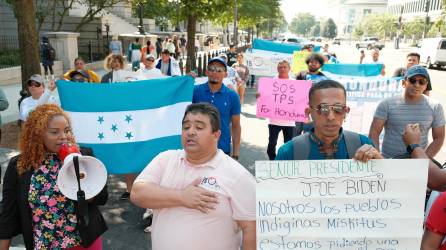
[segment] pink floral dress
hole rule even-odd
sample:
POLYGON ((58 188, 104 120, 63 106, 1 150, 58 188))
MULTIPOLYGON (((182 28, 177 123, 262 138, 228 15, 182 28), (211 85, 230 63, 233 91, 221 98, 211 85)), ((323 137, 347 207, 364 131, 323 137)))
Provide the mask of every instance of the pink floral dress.
POLYGON ((33 236, 35 249, 64 249, 79 245, 80 238, 76 229, 77 219, 75 213, 75 205, 73 201, 68 199, 60 192, 56 182, 58 173, 61 166, 61 161, 56 154, 48 154, 40 167, 33 174, 31 178, 30 188, 28 197, 28 201, 32 212, 33 226, 33 236))

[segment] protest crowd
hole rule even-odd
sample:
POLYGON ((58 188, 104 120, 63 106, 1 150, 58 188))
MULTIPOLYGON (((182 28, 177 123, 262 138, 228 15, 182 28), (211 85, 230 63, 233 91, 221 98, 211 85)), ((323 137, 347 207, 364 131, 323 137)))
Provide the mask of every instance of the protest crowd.
MULTIPOLYGON (((244 129, 240 124, 246 89, 256 88, 257 117, 268 120, 268 137, 266 154, 271 162, 270 175, 288 162, 307 160, 316 162, 353 159, 348 171, 389 159, 405 159, 425 165, 427 186, 416 191, 426 194, 426 202, 435 195, 420 229, 424 229, 420 245, 397 249, 446 249, 446 194, 442 193, 446 186, 446 172, 435 158, 443 145, 445 136, 445 117, 442 105, 428 94, 433 91, 428 71, 419 64, 419 54, 412 52, 407 55, 406 63, 391 76, 379 58, 379 50, 372 50, 370 60, 360 55, 360 63, 339 73, 343 63, 329 50, 329 46, 295 45, 291 47, 258 39, 244 52, 231 44, 228 52, 209 59, 206 66, 206 78, 201 79, 193 72, 183 75, 178 60, 185 57, 186 40, 184 36, 160 39, 154 44, 136 39, 125 49, 115 37, 110 44, 110 53, 104 60, 105 74, 101 75, 86 67, 85 59, 77 57, 72 68, 57 80, 52 70, 53 58, 48 39, 43 39, 42 60, 45 70, 44 75, 34 74, 27 82, 29 96, 20 102, 21 131, 19 140, 20 154, 10 160, 3 182, 3 196, 0 207, 0 250, 9 249, 13 237, 22 234, 26 249, 103 249, 102 235, 108 228, 100 209, 108 200, 108 185, 102 185, 93 196, 88 196, 90 190, 81 191, 82 169, 77 165, 85 162, 82 157, 93 156, 103 162, 109 174, 125 174, 126 191, 119 197, 147 210, 141 220, 148 220, 146 231, 151 234, 152 249, 218 250, 291 249, 326 249, 322 239, 288 242, 283 235, 280 241, 258 237, 265 230, 274 231, 270 224, 258 223, 261 208, 256 208, 256 185, 260 183, 239 161, 244 129), (378 95, 371 122, 360 128, 346 121, 347 116, 358 111, 362 99, 371 98, 373 90, 378 95), (73 168, 74 201, 65 194, 69 175, 61 177, 63 169, 69 166, 73 168), (252 59, 267 58, 271 70, 255 68, 252 59), (67 145, 83 156, 66 157, 60 153, 67 145), (261 44, 271 50, 287 56, 273 58, 261 44), (283 133, 284 144, 278 148, 279 132, 283 133), (375 90, 368 81, 372 78, 376 82, 375 90), (156 86, 148 93, 146 86, 156 86)), ((330 249, 373 249, 364 247, 349 248, 345 240, 341 243, 330 242, 330 249)), ((362 222, 344 223, 352 228, 365 228, 369 221, 362 217, 362 222)), ((342 168, 331 165, 311 170, 319 174, 342 168)), ((352 194, 365 192, 362 182, 349 187, 352 194)), ((8 102, 0 90, 0 110, 8 108, 8 102)), ((380 192, 380 182, 369 189, 380 192)), ((383 225, 383 221, 375 220, 376 225, 383 225)))

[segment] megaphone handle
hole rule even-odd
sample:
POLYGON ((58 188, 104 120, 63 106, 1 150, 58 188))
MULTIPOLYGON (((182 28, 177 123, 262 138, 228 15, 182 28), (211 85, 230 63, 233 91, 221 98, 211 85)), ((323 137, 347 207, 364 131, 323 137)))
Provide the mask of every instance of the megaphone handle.
POLYGON ((74 166, 75 170, 76 177, 78 185, 78 191, 83 191, 81 190, 80 181, 80 176, 79 163, 78 156, 74 156, 73 159, 74 166))
POLYGON ((73 156, 73 160, 78 187, 77 198, 78 198, 77 203, 78 201, 78 214, 83 217, 83 220, 80 220, 80 222, 84 221, 87 226, 89 224, 88 207, 88 206, 85 199, 85 194, 80 185, 80 180, 79 161, 78 156, 73 156))

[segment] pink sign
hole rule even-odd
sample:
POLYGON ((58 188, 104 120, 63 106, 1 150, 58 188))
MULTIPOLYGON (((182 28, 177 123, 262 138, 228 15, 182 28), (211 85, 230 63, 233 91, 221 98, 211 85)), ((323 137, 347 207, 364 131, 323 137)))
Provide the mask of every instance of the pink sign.
POLYGON ((259 91, 260 95, 257 101, 257 111, 256 113, 257 117, 269 118, 304 122, 308 120, 308 118, 305 113, 305 109, 308 104, 308 92, 312 85, 311 81, 281 79, 265 78, 260 78, 259 83, 259 91))

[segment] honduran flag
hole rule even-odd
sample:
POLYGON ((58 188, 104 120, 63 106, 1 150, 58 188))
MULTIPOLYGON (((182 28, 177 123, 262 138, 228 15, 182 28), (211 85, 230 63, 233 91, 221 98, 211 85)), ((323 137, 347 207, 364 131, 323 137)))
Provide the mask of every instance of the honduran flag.
POLYGON ((378 76, 380 75, 383 67, 383 64, 352 64, 342 63, 332 64, 328 63, 323 65, 322 70, 322 71, 327 72, 334 74, 341 75, 352 76, 363 77, 378 76))
POLYGON ((57 84, 62 108, 71 116, 73 132, 79 145, 93 148, 95 156, 105 164, 108 172, 113 174, 138 173, 159 153, 170 149, 181 149, 181 122, 186 106, 190 104, 192 99, 194 80, 189 76, 167 78, 120 83, 102 84, 75 83, 67 81, 58 81, 57 84))

